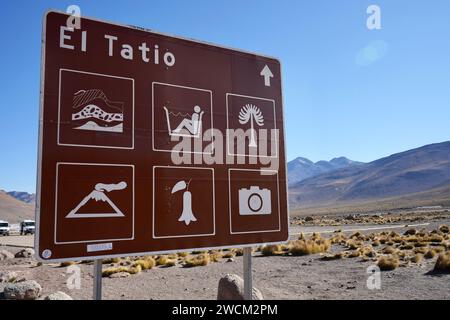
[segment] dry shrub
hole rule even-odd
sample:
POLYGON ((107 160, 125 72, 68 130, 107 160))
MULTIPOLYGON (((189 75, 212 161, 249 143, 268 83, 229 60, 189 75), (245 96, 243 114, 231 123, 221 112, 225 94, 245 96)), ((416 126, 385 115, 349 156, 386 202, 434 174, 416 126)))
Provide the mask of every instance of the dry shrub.
POLYGON ((351 239, 347 241, 345 245, 346 245, 347 248, 351 250, 355 250, 361 247, 364 244, 360 241, 357 241, 353 239, 351 239))
POLYGON ((106 269, 102 271, 102 275, 103 277, 107 277, 115 273, 125 272, 129 272, 129 268, 127 267, 119 266, 121 267, 111 267, 106 269))
POLYGON ((419 247, 421 248, 416 248, 412 251, 414 251, 414 253, 419 254, 424 254, 429 250, 425 247, 419 247))
POLYGON ((346 240, 347 242, 347 238, 343 233, 339 233, 334 235, 330 238, 330 242, 333 244, 345 244, 346 240))
POLYGON ((399 261, 397 257, 390 255, 392 256, 384 256, 380 257, 377 263, 378 267, 383 271, 388 271, 396 269, 399 265, 399 261))
MULTIPOLYGON (((267 256, 279 255, 284 253, 282 249, 281 245, 266 245, 262 247, 261 251, 262 255, 267 256)), ((297 240, 300 241, 302 240, 297 240)))
POLYGON ((235 252, 231 251, 229 251, 223 254, 223 258, 233 258, 235 256, 235 252))
POLYGON ((427 233, 426 232, 423 228, 421 231, 417 233, 417 236, 420 237, 425 237, 427 233))
POLYGON ((446 225, 441 225, 438 229, 440 232, 448 234, 449 232, 450 234, 450 227, 446 225))
POLYGON ((429 240, 427 241, 436 243, 440 243, 445 239, 442 236, 435 234, 432 235, 432 236, 427 239, 429 240))
POLYGON ((202 250, 200 251, 192 251, 192 254, 196 255, 201 254, 207 253, 207 251, 202 250))
POLYGON ((210 262, 210 258, 209 254, 203 253, 196 256, 185 260, 184 267, 188 267, 205 266, 209 264, 210 262))
MULTIPOLYGON (((128 267, 126 272, 130 273, 131 274, 137 274, 141 272, 142 270, 143 269, 141 264, 138 264, 128 267)), ((140 261, 142 260, 138 260, 136 261, 140 261)), ((147 260, 143 260, 141 261, 145 261, 147 260)))
POLYGON ((448 251, 445 253, 440 254, 438 258, 434 267, 434 271, 446 273, 450 273, 450 251, 448 251))
POLYGON ((371 246, 367 246, 362 248, 361 247, 360 251, 363 256, 368 258, 372 258, 376 257, 376 253, 371 246))
POLYGON ((422 241, 419 241, 414 244, 414 245, 416 248, 421 247, 426 247, 427 245, 427 243, 422 241))
POLYGON ((416 229, 409 229, 405 231, 404 234, 405 235, 407 236, 414 235, 418 232, 417 231, 416 229))
POLYGON ((436 253, 441 253, 445 251, 446 251, 445 247, 441 246, 437 246, 433 248, 434 251, 435 249, 436 253))
POLYGON ((382 251, 382 253, 387 254, 392 254, 396 253, 397 250, 391 246, 386 246, 382 251))
POLYGON ((344 252, 340 252, 335 254, 330 254, 322 256, 321 260, 328 261, 334 260, 338 260, 343 258, 345 257, 345 253, 344 252))
POLYGON ((375 239, 372 243, 372 246, 380 246, 381 242, 380 241, 375 239))
POLYGON ((219 251, 215 251, 209 254, 210 258, 211 261, 214 262, 218 262, 222 259, 223 255, 223 253, 219 251))
POLYGON ((64 261, 66 262, 61 262, 60 265, 60 267, 66 267, 76 264, 76 262, 74 261, 64 261))
POLYGON ((102 260, 102 264, 106 264, 119 263, 121 260, 122 259, 117 257, 115 258, 110 258, 104 259, 102 260))
POLYGON ((408 236, 410 237, 406 237, 405 240, 405 241, 413 243, 417 243, 419 240, 420 239, 415 236, 408 236))
POLYGON ((404 241, 402 237, 400 236, 396 237, 390 238, 392 239, 390 240, 397 244, 400 243, 402 243, 404 241))
POLYGON ((418 253, 416 254, 415 255, 411 257, 411 262, 415 263, 419 263, 423 258, 423 255, 418 253))
POLYGON ((235 253, 236 256, 243 256, 244 252, 244 249, 242 248, 236 248, 231 250, 235 253))
POLYGON ((365 238, 363 234, 359 232, 357 232, 353 233, 350 237, 350 239, 364 240, 365 238))
POLYGON ((304 255, 314 254, 326 252, 330 249, 331 244, 329 240, 321 239, 316 240, 300 240, 292 241, 289 248, 289 253, 293 255, 299 256, 304 255))
POLYGON ((167 260, 165 264, 163 265, 166 267, 172 267, 176 265, 177 261, 177 259, 170 259, 172 260, 167 260))
POLYGON ((424 256, 427 259, 431 259, 435 257, 436 255, 436 251, 432 249, 431 249, 427 251, 424 256))
MULTIPOLYGON (((145 259, 141 259, 134 261, 131 268, 135 267, 140 266, 141 270, 146 270, 151 269, 156 266, 156 262, 154 258, 149 257, 145 259)), ((131 271, 130 273, 132 273, 131 271)))
POLYGON ((322 235, 321 237, 320 233, 314 232, 313 233, 310 238, 310 240, 314 240, 313 241, 317 240, 322 239, 322 235))
POLYGON ((184 258, 188 256, 190 254, 187 252, 178 252, 177 255, 182 258, 184 258))
POLYGON ((394 238, 400 237, 400 235, 396 232, 393 231, 389 233, 389 237, 394 238))
POLYGON ((361 253, 361 251, 359 250, 355 250, 351 252, 346 256, 349 258, 353 258, 360 257, 361 253))
POLYGON ((396 255, 399 259, 403 260, 406 260, 407 256, 407 253, 403 251, 398 251, 400 252, 395 253, 395 257, 396 255))
POLYGON ((414 245, 410 244, 405 244, 399 247, 401 248, 399 249, 404 250, 410 250, 414 249, 414 245))
POLYGON ((157 257, 156 262, 156 266, 165 265, 169 259, 168 255, 161 255, 157 257))

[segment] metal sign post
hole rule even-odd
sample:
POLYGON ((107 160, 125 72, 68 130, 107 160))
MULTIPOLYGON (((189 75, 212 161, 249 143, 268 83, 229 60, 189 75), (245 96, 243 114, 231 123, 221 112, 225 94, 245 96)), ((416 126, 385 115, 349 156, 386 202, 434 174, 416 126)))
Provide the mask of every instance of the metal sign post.
POLYGON ((102 298, 102 261, 101 259, 98 259, 94 260, 94 270, 93 291, 93 299, 96 300, 101 300, 102 298))
POLYGON ((252 300, 252 287, 253 289, 252 280, 252 248, 250 247, 245 247, 244 250, 244 281, 244 300, 252 300))

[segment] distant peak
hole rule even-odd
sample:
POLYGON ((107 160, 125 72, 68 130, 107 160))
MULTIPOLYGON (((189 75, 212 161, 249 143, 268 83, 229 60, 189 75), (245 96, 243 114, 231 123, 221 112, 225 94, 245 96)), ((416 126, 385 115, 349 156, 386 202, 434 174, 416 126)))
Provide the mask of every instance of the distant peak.
POLYGON ((302 157, 298 157, 292 161, 294 162, 306 164, 312 164, 314 163, 310 160, 306 158, 302 157))

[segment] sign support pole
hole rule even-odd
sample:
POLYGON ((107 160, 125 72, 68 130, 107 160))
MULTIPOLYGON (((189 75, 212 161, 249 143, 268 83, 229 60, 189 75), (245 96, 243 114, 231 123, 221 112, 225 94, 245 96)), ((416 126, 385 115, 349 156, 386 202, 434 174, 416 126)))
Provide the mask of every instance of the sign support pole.
POLYGON ((252 300, 252 287, 253 289, 252 280, 252 248, 250 247, 245 247, 244 250, 243 262, 244 272, 244 300, 252 300))
POLYGON ((101 300, 102 298, 102 261, 101 259, 98 259, 94 260, 94 270, 93 291, 93 299, 96 300, 101 300))

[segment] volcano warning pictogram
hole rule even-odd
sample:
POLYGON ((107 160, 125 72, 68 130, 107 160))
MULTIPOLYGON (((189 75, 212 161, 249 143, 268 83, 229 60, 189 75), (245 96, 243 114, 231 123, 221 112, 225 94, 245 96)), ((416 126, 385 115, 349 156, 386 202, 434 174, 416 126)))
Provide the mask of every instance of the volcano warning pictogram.
POLYGON ((115 184, 109 184, 99 183, 95 185, 95 189, 86 196, 74 209, 70 211, 66 218, 88 218, 111 217, 124 217, 124 215, 121 211, 105 193, 117 190, 124 190, 127 186, 126 182, 122 181, 122 182, 115 184))

